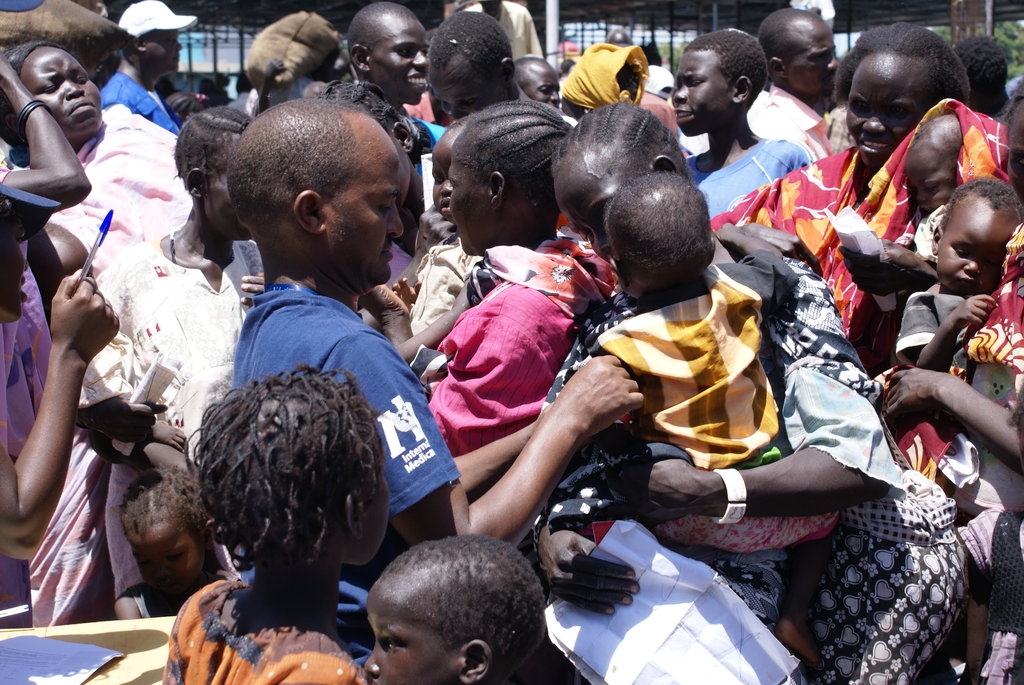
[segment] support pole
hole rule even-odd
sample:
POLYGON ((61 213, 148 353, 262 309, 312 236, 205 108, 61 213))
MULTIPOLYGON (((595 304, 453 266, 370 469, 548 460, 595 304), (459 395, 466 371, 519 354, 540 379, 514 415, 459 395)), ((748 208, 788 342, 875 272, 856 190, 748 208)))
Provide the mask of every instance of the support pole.
POLYGON ((669 15, 669 60, 671 69, 675 70, 674 45, 675 13, 675 4, 674 0, 670 0, 668 9, 669 15))
POLYGON ((560 23, 559 19, 560 11, 560 4, 559 0, 545 0, 546 43, 547 59, 554 68, 558 71, 558 49, 560 29, 560 23))

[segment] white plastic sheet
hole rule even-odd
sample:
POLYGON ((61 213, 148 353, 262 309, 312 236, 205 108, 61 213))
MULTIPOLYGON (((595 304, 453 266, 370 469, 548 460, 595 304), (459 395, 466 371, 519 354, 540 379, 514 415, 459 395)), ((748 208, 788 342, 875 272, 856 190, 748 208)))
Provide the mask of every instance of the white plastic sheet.
POLYGON ((675 683, 705 683, 780 684, 799 664, 732 590, 717 578, 714 570, 705 564, 677 554, 660 545, 650 532, 634 521, 616 521, 592 555, 632 567, 640 588, 631 605, 618 607, 612 616, 585 611, 558 599, 546 610, 549 636, 591 683, 602 685, 669 685, 675 683))

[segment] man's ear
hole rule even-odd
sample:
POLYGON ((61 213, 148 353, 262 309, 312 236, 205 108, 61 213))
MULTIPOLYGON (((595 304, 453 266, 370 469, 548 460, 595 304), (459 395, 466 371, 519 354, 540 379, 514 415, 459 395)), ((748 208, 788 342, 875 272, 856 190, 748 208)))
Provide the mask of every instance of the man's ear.
POLYGON ((148 42, 145 38, 145 33, 144 35, 133 38, 129 45, 134 51, 139 53, 143 53, 147 51, 147 42, 148 42))
POLYGON ((511 83, 514 79, 516 67, 514 62, 511 58, 507 57, 502 59, 500 66, 500 72, 504 81, 507 83, 511 83))
POLYGON ((355 44, 350 49, 350 58, 353 69, 358 73, 369 72, 369 60, 371 51, 367 46, 360 44, 355 44))
POLYGON ((312 234, 320 234, 325 232, 325 218, 324 213, 326 202, 320 194, 312 190, 304 190, 295 196, 292 206, 293 217, 298 225, 304 230, 312 234))
POLYGON ((667 172, 678 173, 680 170, 675 162, 669 157, 665 155, 660 155, 656 157, 652 166, 653 171, 665 171, 667 172))
POLYGON ((492 669, 493 661, 493 654, 489 645, 482 640, 476 639, 465 644, 460 651, 459 658, 461 662, 459 675, 460 683, 467 685, 483 682, 492 669))
POLYGON ((779 79, 785 79, 788 74, 787 66, 781 58, 777 57, 772 57, 767 61, 769 76, 773 82, 779 79))
POLYGON ((733 92, 732 96, 732 100, 737 103, 747 102, 752 103, 757 94, 753 93, 752 84, 748 76, 742 75, 735 79, 732 88, 733 92))
POLYGON ((186 188, 190 195, 197 198, 201 198, 205 195, 206 187, 206 175, 204 171, 197 168, 192 168, 186 175, 185 182, 186 188))
POLYGON ((403 149, 407 154, 412 151, 415 143, 413 135, 405 121, 398 121, 393 125, 392 133, 403 149))
POLYGON ((500 207, 505 198, 504 197, 507 187, 507 182, 502 173, 494 170, 489 177, 489 190, 491 207, 496 208, 500 207))

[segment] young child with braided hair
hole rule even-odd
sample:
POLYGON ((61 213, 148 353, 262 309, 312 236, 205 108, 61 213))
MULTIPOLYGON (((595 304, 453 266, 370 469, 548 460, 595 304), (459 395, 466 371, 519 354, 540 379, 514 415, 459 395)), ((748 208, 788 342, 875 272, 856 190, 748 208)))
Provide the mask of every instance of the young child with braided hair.
POLYGON ((174 467, 145 471, 128 486, 120 510, 121 521, 143 581, 125 590, 115 602, 115 614, 121 620, 175 615, 190 595, 221 577, 210 568, 216 568, 208 515, 200 500, 198 486, 194 474, 184 469, 174 467))
POLYGON ((254 571, 252 585, 227 580, 207 586, 184 604, 172 630, 164 683, 248 682, 363 683, 362 673, 338 634, 336 620, 337 590, 343 564, 366 564, 376 553, 386 529, 389 491, 383 476, 383 448, 377 429, 377 412, 368 404, 350 373, 322 372, 301 364, 293 372, 246 383, 206 410, 194 459, 202 501, 212 516, 214 539, 231 550, 237 568, 254 571))

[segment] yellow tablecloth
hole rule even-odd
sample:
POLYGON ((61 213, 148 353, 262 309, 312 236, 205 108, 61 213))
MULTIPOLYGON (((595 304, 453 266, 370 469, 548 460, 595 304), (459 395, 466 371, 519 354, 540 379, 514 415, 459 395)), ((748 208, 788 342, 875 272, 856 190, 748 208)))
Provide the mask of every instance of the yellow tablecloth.
POLYGON ((163 669, 167 659, 168 636, 174 621, 174 616, 126 621, 110 621, 67 625, 44 628, 0 630, 0 640, 23 635, 32 635, 77 643, 91 644, 121 652, 126 656, 108 663, 86 682, 90 685, 100 683, 111 685, 153 685, 161 682, 163 669))

